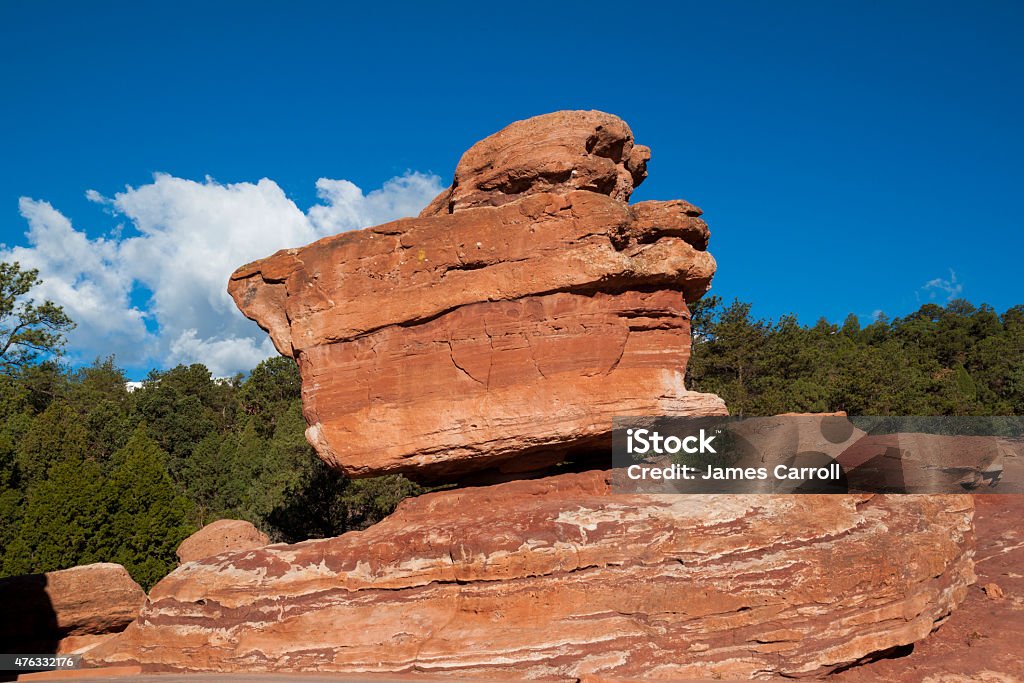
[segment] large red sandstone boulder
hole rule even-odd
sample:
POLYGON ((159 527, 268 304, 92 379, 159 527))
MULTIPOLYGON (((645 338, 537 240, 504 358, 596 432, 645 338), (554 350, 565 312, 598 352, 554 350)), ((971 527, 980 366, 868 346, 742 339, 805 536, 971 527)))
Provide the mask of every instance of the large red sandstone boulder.
POLYGON ((4 652, 21 653, 40 653, 69 652, 93 645, 111 634, 121 631, 135 619, 146 596, 142 589, 120 564, 98 563, 51 572, 0 579, 0 640, 4 652))
POLYGON ((822 673, 926 636, 952 612, 973 580, 970 544, 973 503, 969 496, 612 496, 606 472, 592 472, 433 493, 403 502, 395 514, 369 529, 335 538, 216 556, 182 566, 154 587, 137 623, 89 655, 94 664, 140 663, 146 670, 179 671, 199 670, 444 673, 461 677, 574 678, 589 674, 629 678, 721 678, 822 673))
POLYGON ((297 359, 301 370, 308 439, 327 463, 354 477, 402 472, 418 478, 449 478, 484 469, 517 472, 545 468, 576 452, 609 447, 613 415, 726 414, 718 397, 687 391, 682 382, 690 351, 689 305, 708 290, 716 262, 707 252, 708 230, 697 208, 684 201, 624 203, 645 174, 648 149, 634 145, 631 131, 619 118, 598 112, 561 112, 516 123, 470 148, 459 164, 453 185, 419 217, 338 235, 243 266, 232 275, 228 290, 242 311, 269 332, 279 352, 297 359))
POLYGON ((240 520, 222 519, 206 525, 183 541, 179 546, 176 553, 180 563, 185 563, 225 552, 247 550, 263 547, 270 543, 269 537, 249 522, 240 520))

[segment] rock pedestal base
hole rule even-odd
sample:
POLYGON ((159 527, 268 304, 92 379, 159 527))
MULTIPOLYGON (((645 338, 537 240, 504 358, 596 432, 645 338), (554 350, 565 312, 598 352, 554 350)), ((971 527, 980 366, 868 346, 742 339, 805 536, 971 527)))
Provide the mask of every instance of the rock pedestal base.
POLYGON ((592 674, 624 678, 808 676, 823 673, 922 638, 946 618, 974 579, 970 547, 973 505, 969 496, 671 496, 611 495, 604 471, 433 493, 404 502, 393 515, 370 529, 329 539, 223 554, 182 566, 154 588, 138 620, 120 636, 90 652, 90 661, 109 665, 138 664, 152 671, 309 671, 351 673, 448 673, 462 677, 571 678, 592 674))

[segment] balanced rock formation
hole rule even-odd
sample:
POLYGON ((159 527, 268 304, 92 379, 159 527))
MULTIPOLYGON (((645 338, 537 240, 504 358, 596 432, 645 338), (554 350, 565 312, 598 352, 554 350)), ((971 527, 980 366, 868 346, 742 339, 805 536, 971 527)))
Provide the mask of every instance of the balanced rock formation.
POLYGON ((240 520, 222 519, 206 525, 183 541, 175 552, 181 564, 226 552, 255 549, 268 545, 270 541, 268 536, 260 531, 250 522, 240 520))
MULTIPOLYGON (((624 121, 599 112, 566 112, 519 122, 468 150, 450 187, 418 217, 332 237, 243 266, 233 274, 228 288, 241 310, 269 332, 278 350, 300 364, 308 438, 326 462, 355 477, 400 472, 428 480, 499 474, 519 481, 434 492, 402 503, 393 515, 368 529, 334 538, 222 553, 185 563, 154 587, 136 623, 86 656, 94 664, 137 664, 149 671, 307 671, 349 673, 433 673, 510 678, 657 678, 802 676, 826 672, 922 638, 946 618, 972 582, 972 500, 965 496, 880 496, 637 495, 611 492, 611 474, 601 469, 536 478, 563 460, 608 467, 613 416, 723 415, 727 411, 719 397, 687 391, 682 382, 690 351, 689 305, 705 292, 715 269, 700 211, 684 201, 625 203, 645 174, 649 151, 635 144, 624 121)), ((798 431, 785 433, 785 442, 803 443, 798 431)))
POLYGON ((89 654, 108 664, 140 664, 153 671, 199 670, 444 673, 461 677, 575 678, 590 674, 621 678, 722 678, 821 673, 924 637, 946 618, 973 580, 969 543, 973 504, 969 496, 629 496, 610 493, 607 472, 589 472, 440 492, 404 501, 392 516, 365 531, 334 538, 219 555, 182 566, 154 588, 140 617, 124 634, 89 654))
POLYGON ((562 112, 519 122, 473 146, 460 161, 453 184, 424 211, 423 216, 332 237, 243 266, 232 275, 228 289, 241 310, 269 332, 278 350, 300 363, 308 439, 327 463, 354 477, 401 472, 420 479, 452 478, 481 469, 518 472, 547 467, 572 454, 609 446, 612 416, 656 414, 725 414, 720 398, 685 390, 683 378, 690 351, 689 305, 708 289, 715 268, 701 211, 685 201, 624 203, 646 174, 647 148, 636 146, 625 122, 601 112, 562 112))
POLYGON ((73 652, 96 644, 113 634, 124 630, 136 617, 146 597, 142 589, 120 564, 98 563, 51 572, 0 579, 0 640, 6 653, 36 653, 73 652))

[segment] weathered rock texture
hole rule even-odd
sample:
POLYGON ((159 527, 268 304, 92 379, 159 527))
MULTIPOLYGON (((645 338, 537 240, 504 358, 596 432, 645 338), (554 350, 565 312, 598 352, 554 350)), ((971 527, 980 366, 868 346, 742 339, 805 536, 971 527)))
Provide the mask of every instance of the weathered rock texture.
POLYGON ((646 165, 651 156, 649 148, 634 144, 632 132, 624 121, 615 116, 595 111, 562 111, 516 122, 475 145, 463 155, 456 169, 452 186, 436 198, 420 213, 421 217, 450 213, 481 206, 499 206, 516 200, 525 194, 581 189, 607 195, 621 202, 627 202, 633 191, 647 176, 646 165))
POLYGON ((968 496, 611 496, 606 472, 592 472, 435 493, 405 501, 394 515, 367 530, 334 538, 221 555, 182 566, 154 588, 139 619, 116 639, 92 651, 92 661, 113 664, 138 663, 151 670, 315 670, 321 672, 442 672, 464 677, 571 678, 588 674, 652 678, 793 676, 820 673, 926 636, 962 599, 973 576, 969 545, 973 504, 968 496))
POLYGON ((270 543, 269 537, 247 521, 224 519, 206 525, 183 541, 179 546, 176 553, 180 563, 185 563, 230 551, 249 550, 265 546, 270 543))
POLYGON ((401 472, 420 478, 450 477, 485 468, 516 472, 547 467, 574 452, 610 444, 611 418, 616 415, 726 413, 718 397, 686 391, 682 381, 690 350, 688 304, 708 289, 716 264, 707 252, 708 230, 699 209, 683 201, 624 203, 646 172, 647 148, 634 145, 628 126, 618 118, 597 112, 562 112, 517 123, 473 146, 460 161, 453 185, 427 208, 422 217, 338 235, 243 266, 233 274, 228 289, 241 310, 269 332, 279 352, 297 359, 302 373, 307 436, 325 461, 354 477, 401 472))
MULTIPOLYGON (((1020 526, 1024 515, 1024 495, 979 495, 973 497, 975 504, 975 565, 979 580, 968 591, 967 597, 941 629, 916 644, 910 654, 896 658, 886 658, 866 665, 851 668, 834 679, 846 683, 1019 683, 1024 680, 1024 589, 1024 529, 1020 526), (1005 598, 993 599, 985 589, 996 581, 1005 598)), ((1024 475, 1024 465, 1011 462, 1007 474, 1024 475)))
POLYGON ((104 637, 122 630, 135 619, 145 599, 145 593, 121 565, 110 563, 96 563, 53 572, 0 579, 0 643, 4 652, 25 653, 70 652, 98 642, 104 637))

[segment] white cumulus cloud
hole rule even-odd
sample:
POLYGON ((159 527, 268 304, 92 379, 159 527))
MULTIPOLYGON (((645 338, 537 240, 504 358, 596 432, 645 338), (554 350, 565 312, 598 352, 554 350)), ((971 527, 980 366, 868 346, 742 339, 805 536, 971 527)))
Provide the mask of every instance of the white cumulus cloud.
POLYGON ((0 247, 0 259, 39 269, 43 283, 36 296, 60 303, 78 326, 68 337, 72 361, 83 362, 114 353, 122 365, 168 367, 180 363, 202 362, 220 377, 247 370, 275 352, 266 335, 238 312, 226 291, 227 278, 236 267, 284 248, 300 246, 330 234, 369 226, 415 214, 442 190, 439 177, 411 171, 366 194, 350 181, 321 178, 316 185, 320 202, 304 213, 272 179, 223 185, 209 178, 200 182, 157 173, 152 183, 120 192, 109 198, 91 189, 85 194, 89 200, 104 204, 117 220, 105 237, 91 238, 46 201, 21 197, 19 210, 28 223, 27 246, 0 247))

